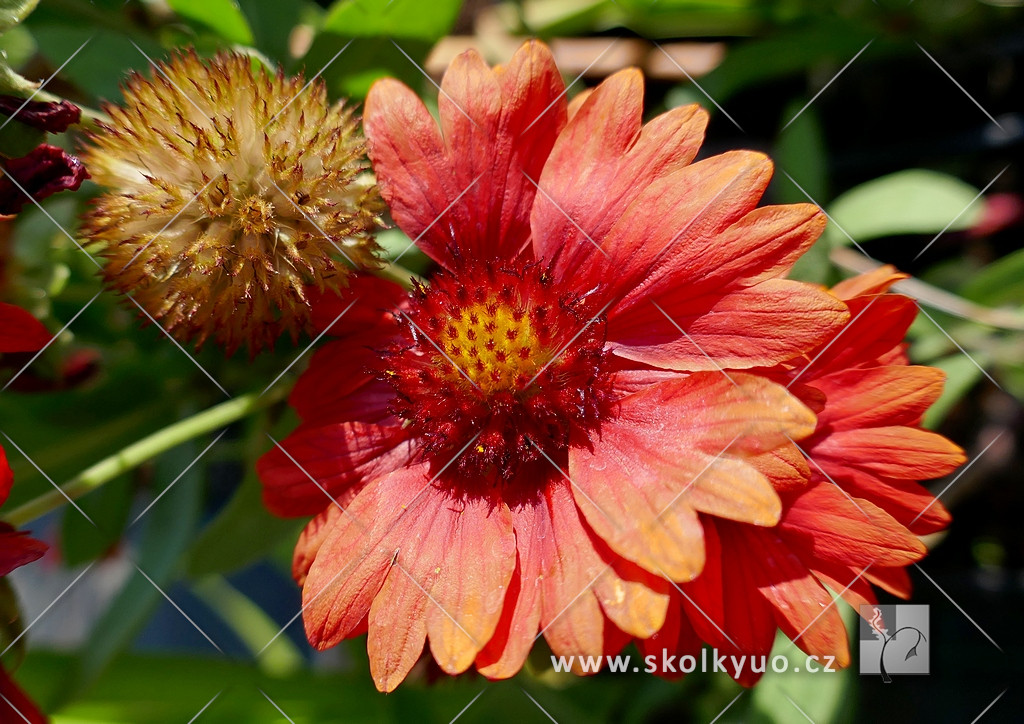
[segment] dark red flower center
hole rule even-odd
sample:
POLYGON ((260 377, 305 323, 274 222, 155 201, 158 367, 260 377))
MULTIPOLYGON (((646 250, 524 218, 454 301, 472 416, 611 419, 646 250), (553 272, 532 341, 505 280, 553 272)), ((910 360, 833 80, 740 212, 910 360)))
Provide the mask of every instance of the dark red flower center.
POLYGON ((461 473, 477 478, 497 473, 503 480, 512 477, 519 465, 542 457, 559 458, 572 439, 587 440, 611 407, 611 383, 604 346, 606 321, 589 299, 564 289, 536 264, 513 266, 479 264, 436 275, 431 286, 416 288, 410 309, 400 315, 403 337, 386 351, 384 377, 396 390, 392 411, 407 422, 421 440, 422 449, 437 469, 450 463, 461 473))

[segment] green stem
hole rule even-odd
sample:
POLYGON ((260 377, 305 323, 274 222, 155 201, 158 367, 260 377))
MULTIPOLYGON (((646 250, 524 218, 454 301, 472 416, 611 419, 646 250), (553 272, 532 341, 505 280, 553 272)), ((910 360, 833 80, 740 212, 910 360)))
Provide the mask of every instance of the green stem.
POLYGON ((231 423, 269 406, 284 397, 288 387, 282 385, 267 394, 251 393, 225 402, 155 432, 91 466, 74 477, 57 490, 50 491, 29 501, 7 513, 2 519, 15 527, 19 527, 66 504, 68 499, 77 499, 160 454, 198 436, 220 429, 231 423))

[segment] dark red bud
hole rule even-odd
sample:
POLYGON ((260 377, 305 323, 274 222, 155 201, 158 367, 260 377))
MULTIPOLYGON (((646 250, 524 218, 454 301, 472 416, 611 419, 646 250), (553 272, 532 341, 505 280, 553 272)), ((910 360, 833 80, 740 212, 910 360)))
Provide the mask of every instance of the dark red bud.
POLYGON ((81 109, 66 100, 56 102, 26 101, 19 97, 7 95, 0 95, 0 114, 13 118, 19 122, 50 133, 60 133, 66 131, 69 126, 79 123, 81 118, 81 109))
POLYGON ((37 201, 64 190, 76 190, 89 175, 81 161, 58 147, 43 144, 24 157, 8 160, 3 166, 0 178, 0 215, 16 215, 31 198, 37 201))

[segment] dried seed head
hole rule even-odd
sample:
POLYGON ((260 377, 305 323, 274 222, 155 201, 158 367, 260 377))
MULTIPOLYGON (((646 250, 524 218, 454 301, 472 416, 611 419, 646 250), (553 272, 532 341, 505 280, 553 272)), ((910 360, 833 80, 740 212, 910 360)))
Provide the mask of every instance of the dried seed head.
POLYGON ((306 88, 302 75, 291 78, 254 68, 250 57, 225 53, 204 61, 190 50, 154 67, 151 80, 134 73, 124 85, 124 105, 104 108, 112 119, 93 135, 83 157, 95 181, 108 188, 85 219, 85 232, 91 242, 103 244, 106 283, 133 297, 176 338, 201 344, 211 336, 231 354, 245 342, 254 354, 287 331, 295 338, 310 326, 310 310, 305 288, 336 289, 344 285, 351 270, 376 265, 372 232, 384 207, 364 161, 364 141, 352 110, 340 104, 329 106, 324 85, 319 79, 306 88))

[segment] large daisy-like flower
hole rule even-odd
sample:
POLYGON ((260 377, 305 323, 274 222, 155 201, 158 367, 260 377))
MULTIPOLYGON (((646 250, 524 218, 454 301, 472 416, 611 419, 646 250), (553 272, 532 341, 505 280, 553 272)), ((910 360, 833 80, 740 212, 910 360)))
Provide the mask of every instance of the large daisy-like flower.
POLYGON ((306 635, 320 649, 367 631, 371 670, 378 688, 390 691, 404 678, 428 640, 433 657, 450 674, 475 666, 491 679, 514 675, 540 633, 558 655, 616 652, 631 637, 648 638, 665 625, 675 584, 693 581, 720 552, 715 523, 728 520, 758 530, 777 525, 785 507, 776 483, 778 451, 815 432, 816 415, 776 377, 762 373, 825 345, 849 319, 845 303, 816 286, 780 278, 825 225, 821 211, 810 205, 756 207, 773 171, 765 155, 742 150, 694 162, 707 118, 697 106, 679 107, 642 125, 642 77, 635 69, 618 73, 570 105, 547 47, 530 42, 504 67, 489 69, 473 50, 454 60, 441 85, 439 128, 415 93, 396 81, 379 81, 368 96, 365 121, 371 159, 396 222, 441 269, 409 296, 387 283, 366 279, 342 298, 325 299, 318 309, 322 330, 355 300, 340 337, 319 351, 291 397, 303 424, 259 464, 268 507, 283 515, 315 515, 296 547, 293 575, 302 584, 306 635))
MULTIPOLYGON (((916 304, 906 297, 885 293, 891 284, 904 276, 887 267, 838 284, 832 291, 849 305, 852 319, 834 340, 764 373, 784 384, 817 413, 816 430, 807 439, 778 448, 758 461, 758 467, 773 480, 784 506, 778 526, 769 529, 703 517, 708 560, 700 577, 670 592, 673 599, 665 627, 652 638, 637 642, 642 652, 663 661, 666 656, 696 655, 704 641, 724 653, 764 655, 770 651, 777 626, 809 655, 843 667, 850 662, 845 628, 826 585, 859 611, 862 605, 877 603, 871 584, 903 598, 910 596, 910 582, 904 567, 921 559, 927 551, 917 536, 937 532, 950 522, 948 511, 918 481, 947 475, 966 460, 961 449, 943 437, 920 427, 923 414, 941 393, 945 374, 936 368, 909 365, 902 342, 916 314, 916 304)), ((744 684, 753 684, 764 670, 729 671, 744 684)))

